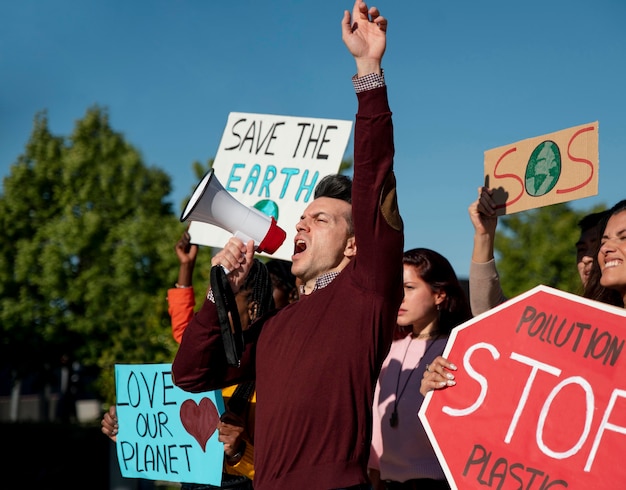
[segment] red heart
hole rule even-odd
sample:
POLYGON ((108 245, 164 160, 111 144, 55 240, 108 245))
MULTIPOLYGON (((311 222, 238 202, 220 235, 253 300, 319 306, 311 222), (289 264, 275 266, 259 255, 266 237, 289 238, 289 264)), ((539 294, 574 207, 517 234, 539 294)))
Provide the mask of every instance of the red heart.
POLYGON ((187 432, 197 440, 204 451, 206 447, 207 442, 217 428, 219 420, 219 414, 214 404, 210 399, 205 397, 201 399, 199 405, 192 399, 185 400, 181 405, 180 410, 180 419, 187 432))

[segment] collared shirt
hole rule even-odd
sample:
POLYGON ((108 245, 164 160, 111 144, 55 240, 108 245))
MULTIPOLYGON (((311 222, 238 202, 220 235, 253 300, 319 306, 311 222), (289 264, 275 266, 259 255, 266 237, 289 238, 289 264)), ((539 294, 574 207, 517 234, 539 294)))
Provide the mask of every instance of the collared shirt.
MULTIPOLYGON (((324 288, 330 284, 339 274, 339 271, 331 271, 333 272, 328 272, 321 275, 317 278, 313 289, 311 293, 324 288)), ((305 287, 301 284, 299 287, 300 294, 305 294, 305 287)))
POLYGON ((358 93, 378 88, 385 86, 384 71, 382 69, 382 74, 372 73, 366 75, 362 77, 358 77, 355 74, 352 78, 353 85, 356 92, 358 93))
MULTIPOLYGON (((329 285, 338 275, 341 272, 337 271, 331 271, 333 272, 328 272, 321 275, 317 278, 312 292, 322 289, 329 285)), ((213 293, 212 289, 209 289, 207 295, 207 299, 212 302, 215 303, 214 293, 213 293)), ((299 290, 300 294, 305 294, 304 285, 300 285, 299 290)))

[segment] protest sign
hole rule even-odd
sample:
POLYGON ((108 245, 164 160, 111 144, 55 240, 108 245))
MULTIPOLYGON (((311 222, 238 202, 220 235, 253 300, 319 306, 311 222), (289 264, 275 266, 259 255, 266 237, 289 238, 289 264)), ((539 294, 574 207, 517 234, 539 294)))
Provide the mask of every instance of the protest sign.
MULTIPOLYGON (((213 165, 214 175, 225 189, 238 201, 274 217, 281 228, 288 233, 283 245, 271 256, 290 261, 293 253, 295 226, 306 206, 313 200, 314 188, 324 176, 338 172, 348 143, 352 127, 352 121, 247 113, 230 113, 213 165)), ((194 243, 222 248, 232 235, 228 232, 214 225, 192 221, 189 231, 194 243)))
POLYGON ((188 393, 175 386, 171 378, 171 364, 140 364, 127 365, 117 364, 115 370, 117 403, 116 407, 119 426, 116 445, 118 460, 122 476, 153 480, 220 485, 224 458, 223 444, 218 441, 217 424, 224 408, 221 392, 188 393))
POLYGON ((626 310, 599 303, 544 286, 539 286, 453 329, 443 355, 456 365, 456 386, 428 393, 418 414, 432 443, 452 488, 466 490, 487 488, 541 490, 604 488, 622 488, 626 479, 626 466, 623 459, 626 452, 626 353, 624 347, 626 336, 626 310))
POLYGON ((498 215, 509 214, 524 210, 592 196, 598 194, 598 176, 599 166, 598 143, 598 121, 566 129, 557 132, 523 140, 513 144, 486 151, 484 155, 484 166, 485 186, 495 190, 493 197, 497 204, 496 211, 498 215))

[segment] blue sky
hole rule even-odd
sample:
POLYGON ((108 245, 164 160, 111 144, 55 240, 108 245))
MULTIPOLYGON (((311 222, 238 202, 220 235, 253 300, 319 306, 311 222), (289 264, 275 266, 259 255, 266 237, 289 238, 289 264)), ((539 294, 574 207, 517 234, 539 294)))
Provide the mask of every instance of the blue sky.
MULTIPOLYGON (((215 156, 229 112, 249 112, 352 120, 357 107, 351 84, 354 62, 341 42, 340 23, 344 9, 352 10, 351 1, 216 2, 205 0, 122 1, 118 0, 21 0, 0 5, 0 174, 5 178, 30 137, 34 114, 46 109, 53 134, 69 136, 76 122, 93 105, 107 108, 112 126, 140 151, 146 164, 161 167, 173 178, 175 210, 198 183, 190 164, 215 156)), ((382 0, 375 4, 389 20, 388 47, 384 63, 394 121, 400 208, 406 225, 406 248, 425 246, 445 254, 462 278, 469 270, 473 230, 466 211, 482 181, 484 151, 524 139, 599 120, 599 195, 574 202, 575 208, 588 209, 599 203, 610 205, 626 197, 626 28, 626 1, 534 0, 511 2, 501 0, 414 2, 382 0)))

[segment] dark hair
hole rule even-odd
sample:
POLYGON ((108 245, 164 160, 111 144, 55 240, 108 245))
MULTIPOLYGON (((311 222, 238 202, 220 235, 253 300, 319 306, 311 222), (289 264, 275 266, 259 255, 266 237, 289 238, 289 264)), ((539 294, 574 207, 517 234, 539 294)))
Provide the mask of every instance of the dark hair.
MULTIPOLYGON (((603 287, 600 283, 602 274, 597 257, 600 252, 600 247, 598 249, 590 271, 584 290, 583 297, 620 307, 625 307, 624 301, 622 295, 615 289, 603 287)), ((605 231, 608 220, 613 216, 619 213, 626 211, 626 200, 621 200, 608 210, 603 213, 600 224, 600 231, 599 236, 601 238, 605 231)))
POLYGON ((296 288, 296 278, 291 271, 291 262, 279 259, 271 259, 265 264, 269 272, 270 276, 272 276, 272 285, 281 289, 288 293, 296 288))
POLYGON ((342 200, 351 204, 352 180, 347 176, 339 174, 332 174, 324 177, 319 181, 315 188, 314 194, 314 198, 325 197, 333 198, 342 200))
POLYGON ((421 279, 429 285, 434 292, 446 292, 446 298, 441 304, 438 328, 439 333, 446 335, 455 327, 472 318, 472 314, 467 296, 456 275, 449 261, 442 255, 430 249, 424 248, 414 248, 403 253, 403 264, 415 267, 421 279))
POLYGON ((601 226, 603 219, 609 216, 610 210, 599 211, 601 212, 592 213, 588 214, 581 219, 578 223, 581 233, 585 232, 597 226, 601 226))
POLYGON ((273 308, 272 283, 268 269, 265 264, 255 258, 250 271, 241 289, 252 291, 249 297, 249 302, 254 302, 258 305, 257 316, 262 316, 273 308))
POLYGON ((608 222, 608 217, 612 216, 626 210, 626 199, 624 199, 615 204, 608 212, 607 215, 608 215, 607 220, 608 222))

